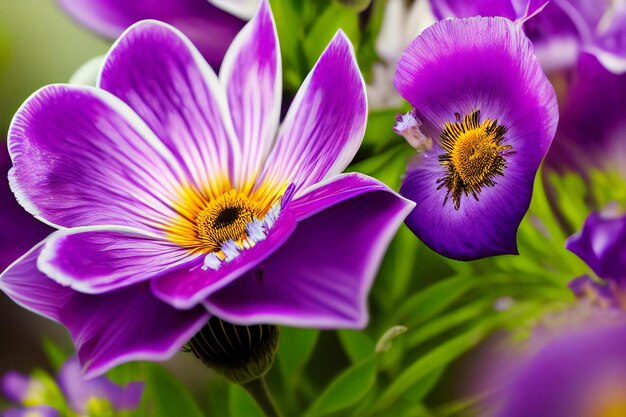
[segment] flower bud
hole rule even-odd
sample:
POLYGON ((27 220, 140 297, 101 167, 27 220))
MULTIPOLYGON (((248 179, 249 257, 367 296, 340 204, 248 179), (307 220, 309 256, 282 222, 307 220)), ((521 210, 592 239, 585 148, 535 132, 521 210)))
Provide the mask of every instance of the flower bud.
POLYGON ((271 367, 277 350, 279 338, 279 331, 276 326, 270 325, 239 326, 228 323, 214 316, 209 321, 187 344, 188 349, 208 367, 223 375, 230 381, 237 384, 245 384, 253 380, 263 377, 271 367))

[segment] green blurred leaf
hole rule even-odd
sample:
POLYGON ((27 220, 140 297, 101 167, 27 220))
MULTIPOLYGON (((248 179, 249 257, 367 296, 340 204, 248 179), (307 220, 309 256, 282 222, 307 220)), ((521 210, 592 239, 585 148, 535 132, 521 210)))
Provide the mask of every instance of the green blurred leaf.
POLYGON ((174 416, 197 417, 203 417, 203 414, 185 387, 170 373, 156 364, 146 363, 146 395, 152 401, 149 405, 149 415, 153 417, 170 417, 174 416))
POLYGON ((70 353, 65 351, 58 345, 51 340, 46 337, 43 341, 43 349, 52 368, 55 372, 58 371, 68 358, 70 355, 70 353))
POLYGON ((389 146, 402 144, 406 146, 409 146, 402 137, 396 134, 393 130, 396 114, 402 112, 402 109, 395 109, 386 109, 370 111, 368 115, 368 120, 363 140, 362 147, 369 148, 373 152, 377 152, 389 146))
POLYGON ((359 364, 354 365, 343 372, 326 388, 311 407, 306 414, 307 417, 315 417, 325 415, 342 410, 354 405, 360 401, 374 385, 376 374, 376 363, 373 357, 359 364))
POLYGON ((280 336, 281 340, 278 355, 278 361, 284 378, 287 384, 293 384, 300 375, 302 370, 309 360, 314 349, 320 333, 320 331, 315 329, 305 329, 286 327, 281 327, 280 332, 280 336))
POLYGON ((375 342, 363 332, 350 330, 339 330, 337 333, 346 353, 354 364, 363 362, 363 361, 372 357, 375 353, 375 342))
POLYGON ((360 34, 358 14, 355 10, 336 3, 332 3, 317 18, 313 26, 307 35, 304 44, 304 49, 309 66, 313 66, 338 30, 342 28, 357 50, 360 40, 360 34))
POLYGON ((396 321, 400 322, 402 318, 406 318, 406 326, 411 327, 425 321, 438 314, 460 298, 463 295, 474 285, 474 281, 468 276, 461 276, 453 277, 437 282, 408 298, 397 310, 395 314, 396 321))
POLYGON ((414 347, 439 335, 455 327, 468 322, 481 316, 487 312, 492 311, 491 300, 479 300, 475 302, 464 306, 456 310, 447 313, 415 329, 407 335, 407 346, 414 347))
POLYGON ((469 349, 477 345, 490 331, 495 323, 491 321, 486 323, 482 323, 478 326, 444 343, 421 357, 402 372, 381 395, 375 405, 373 412, 378 412, 390 406, 395 400, 417 384, 424 378, 431 373, 447 365, 469 349))
POLYGON ((228 399, 229 417, 264 417, 263 413, 250 396, 241 386, 233 384, 229 384, 228 399))

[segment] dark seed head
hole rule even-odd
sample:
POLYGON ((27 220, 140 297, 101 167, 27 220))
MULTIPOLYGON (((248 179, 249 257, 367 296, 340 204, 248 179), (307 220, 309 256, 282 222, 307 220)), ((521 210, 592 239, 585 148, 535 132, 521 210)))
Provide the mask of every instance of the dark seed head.
POLYGON ((212 317, 209 321, 187 344, 188 349, 207 366, 222 374, 233 383, 244 384, 261 377, 271 368, 277 350, 279 337, 278 327, 271 325, 237 326, 224 321, 216 317, 212 317))

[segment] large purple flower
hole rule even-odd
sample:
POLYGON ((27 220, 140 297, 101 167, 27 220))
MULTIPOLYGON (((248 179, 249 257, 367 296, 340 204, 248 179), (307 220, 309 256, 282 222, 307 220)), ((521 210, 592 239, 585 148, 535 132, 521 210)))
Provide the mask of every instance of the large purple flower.
POLYGON ((60 417, 59 406, 56 402, 66 403, 70 410, 78 415, 89 415, 89 408, 104 407, 102 403, 106 403, 106 407, 114 411, 136 409, 139 405, 143 390, 143 383, 133 381, 126 386, 120 386, 103 376, 88 380, 84 380, 81 374, 79 361, 75 356, 66 361, 58 372, 57 379, 58 387, 63 395, 62 399, 56 397, 56 393, 47 383, 36 376, 30 376, 12 371, 7 373, 2 377, 0 389, 5 398, 18 406, 5 411, 0 415, 8 417, 27 416, 60 417))
POLYGON ((80 22, 90 29, 106 37, 114 39, 121 35, 124 30, 136 22, 146 19, 154 19, 168 23, 176 27, 192 40, 195 45, 214 68, 218 68, 230 43, 244 24, 244 21, 211 4, 208 0, 58 0, 65 10, 80 22))
POLYGON ((402 195, 416 202, 417 206, 407 220, 408 226, 430 247, 448 257, 464 260, 517 252, 516 239, 517 228, 529 206, 535 174, 552 141, 558 120, 558 113, 555 93, 533 54, 532 45, 517 25, 505 18, 475 18, 444 20, 428 28, 410 44, 400 60, 394 83, 401 95, 416 108, 406 119, 415 118, 414 126, 433 141, 418 141, 431 147, 410 163, 400 191, 402 195))
POLYGON ((618 417, 626 415, 626 326, 622 324, 598 328, 589 327, 585 330, 573 332, 550 343, 538 352, 517 376, 505 397, 504 403, 494 415, 501 417, 618 417))
POLYGON ((119 363, 135 359, 161 359, 171 356, 206 323, 211 313, 236 324, 269 323, 330 328, 364 326, 367 321, 366 298, 382 256, 396 230, 413 206, 377 180, 358 174, 340 174, 354 156, 365 132, 367 109, 364 85, 350 42, 341 31, 335 36, 301 87, 276 137, 281 97, 281 62, 275 27, 269 4, 264 0, 252 21, 242 30, 226 55, 219 79, 188 40, 172 26, 148 20, 132 26, 113 46, 100 73, 99 88, 53 85, 36 92, 19 110, 10 129, 9 146, 14 165, 9 176, 18 200, 37 217, 60 229, 1 274, 1 288, 21 305, 67 325, 87 375, 94 376, 119 363))
POLYGON ((575 64, 580 50, 595 54, 605 67, 616 74, 626 72, 626 2, 607 0, 436 0, 430 0, 435 15, 440 19, 448 17, 499 16, 524 22, 524 29, 533 43, 537 55, 545 68, 551 70, 571 67, 575 64))

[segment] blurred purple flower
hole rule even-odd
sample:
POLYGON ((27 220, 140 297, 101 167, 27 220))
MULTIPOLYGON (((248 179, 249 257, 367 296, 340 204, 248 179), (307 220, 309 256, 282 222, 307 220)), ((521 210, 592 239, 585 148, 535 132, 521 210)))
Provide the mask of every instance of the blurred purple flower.
POLYGON ((467 260, 500 254, 517 253, 516 236, 518 226, 529 207, 535 174, 552 141, 558 120, 558 112, 555 93, 533 54, 532 46, 517 25, 504 18, 478 18, 444 20, 428 28, 410 44, 399 63, 394 83, 401 95, 413 105, 423 133, 433 139, 433 147, 410 163, 400 191, 402 195, 416 202, 416 207, 407 220, 407 224, 420 239, 437 252, 454 259, 467 260))
POLYGON ((594 55, 586 54, 581 55, 575 71, 561 110, 561 117, 556 139, 547 159, 548 165, 561 171, 587 172, 591 169, 599 169, 620 174, 626 178, 626 110, 626 74, 616 75, 606 70, 594 55))
MULTIPOLYGON (((117 385, 107 378, 102 376, 86 381, 81 374, 80 364, 75 356, 66 361, 59 371, 57 378, 58 385, 69 408, 78 415, 87 415, 90 407, 97 406, 96 402, 105 402, 112 411, 131 410, 137 408, 140 402, 143 390, 143 383, 133 381, 124 387, 117 385)), ((49 393, 44 381, 16 372, 8 372, 2 378, 1 387, 2 393, 5 398, 20 407, 4 411, 2 417, 21 416, 32 416, 51 417, 60 415, 59 411, 45 402, 50 401, 49 396, 55 393, 49 393)))
POLYGON ((214 68, 218 68, 228 47, 245 22, 205 0, 58 0, 66 11, 85 26, 103 36, 114 39, 121 35, 124 30, 136 22, 147 19, 155 19, 175 26, 190 38, 206 59, 214 68))
POLYGON ((616 307, 626 310, 626 215, 620 215, 608 211, 590 213, 581 231, 569 238, 566 244, 566 248, 585 261, 597 276, 602 279, 604 283, 596 282, 587 276, 579 277, 570 284, 570 288, 581 298, 588 299, 603 307, 616 307))
POLYGON ((590 326, 583 330, 573 331, 549 343, 538 352, 518 373, 504 396, 504 400, 495 416, 501 417, 621 417, 626 415, 626 355, 624 351, 626 344, 626 324, 597 327, 590 326))
POLYGON ((607 0, 513 0, 431 0, 433 10, 437 18, 483 16, 501 16, 513 20, 524 22, 524 30, 533 43, 537 55, 546 70, 554 70, 573 67, 581 50, 595 54, 607 69, 616 73, 626 72, 626 2, 607 0))
POLYGON ((235 324, 268 323, 328 328, 365 326, 367 319, 367 296, 386 247, 413 205, 375 179, 358 174, 338 175, 351 161, 363 138, 367 114, 364 84, 349 39, 340 31, 330 43, 298 92, 276 137, 281 97, 281 61, 274 22, 268 2, 264 0, 255 17, 239 34, 226 55, 219 79, 183 34, 165 24, 152 21, 137 23, 117 41, 105 61, 98 88, 63 85, 48 86, 37 92, 20 108, 10 128, 9 147, 13 162, 10 179, 17 198, 33 214, 60 228, 0 276, 0 288, 22 306, 67 325, 87 376, 95 376, 120 363, 137 359, 152 360, 169 358, 206 323, 211 313, 235 324))

